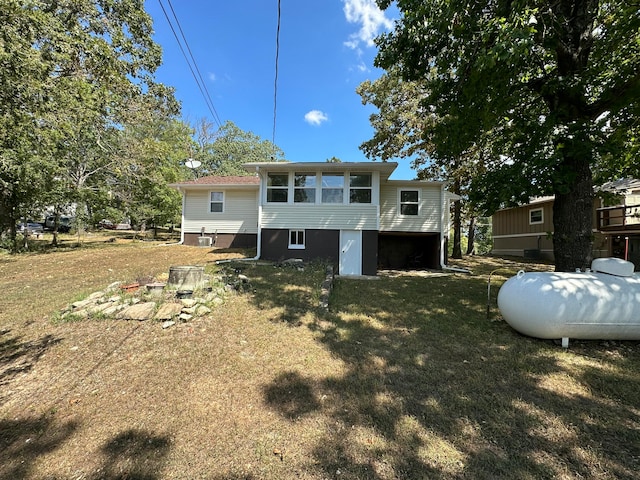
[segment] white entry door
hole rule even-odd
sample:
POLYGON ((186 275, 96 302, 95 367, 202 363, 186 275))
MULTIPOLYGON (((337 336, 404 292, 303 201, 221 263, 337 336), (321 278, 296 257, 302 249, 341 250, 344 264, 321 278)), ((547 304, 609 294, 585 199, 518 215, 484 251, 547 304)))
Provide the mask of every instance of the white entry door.
POLYGON ((362 231, 342 230, 341 235, 340 244, 341 246, 339 268, 339 275, 362 275, 362 231))

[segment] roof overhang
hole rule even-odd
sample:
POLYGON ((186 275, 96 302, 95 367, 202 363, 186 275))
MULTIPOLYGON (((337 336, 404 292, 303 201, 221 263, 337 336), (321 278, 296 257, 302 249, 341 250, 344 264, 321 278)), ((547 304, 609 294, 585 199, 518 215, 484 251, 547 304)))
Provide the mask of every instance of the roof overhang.
POLYGON ((330 172, 352 172, 375 171, 380 172, 381 178, 385 180, 391 175, 398 165, 396 162, 300 162, 253 162, 243 164, 243 167, 249 171, 264 172, 284 171, 309 172, 321 171, 330 172))

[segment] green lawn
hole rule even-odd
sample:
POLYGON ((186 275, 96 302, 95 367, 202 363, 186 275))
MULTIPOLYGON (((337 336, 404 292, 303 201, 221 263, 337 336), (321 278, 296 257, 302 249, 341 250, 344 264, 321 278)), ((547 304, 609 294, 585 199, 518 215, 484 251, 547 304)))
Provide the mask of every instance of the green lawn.
POLYGON ((636 478, 640 467, 640 342, 572 342, 568 351, 551 342, 522 337, 501 320, 494 301, 499 285, 521 265, 477 257, 458 265, 472 268, 473 275, 385 275, 373 280, 336 278, 328 312, 317 307, 325 265, 308 265, 301 271, 294 267, 237 263, 215 266, 215 260, 239 254, 179 246, 155 246, 149 242, 118 243, 39 254, 0 257, 0 276, 4 295, 0 301, 0 479, 269 479, 594 478, 636 478), (235 277, 237 268, 250 279, 241 293, 229 295, 209 316, 164 330, 159 323, 104 320, 52 323, 57 309, 112 282, 167 272, 170 265, 204 264, 208 272, 235 277), (492 275, 491 316, 486 311, 488 273, 500 269, 492 275))

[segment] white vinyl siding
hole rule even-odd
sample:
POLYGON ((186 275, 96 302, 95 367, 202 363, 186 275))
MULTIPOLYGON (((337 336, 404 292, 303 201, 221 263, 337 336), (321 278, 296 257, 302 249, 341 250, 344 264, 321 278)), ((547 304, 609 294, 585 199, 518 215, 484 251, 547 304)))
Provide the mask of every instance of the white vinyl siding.
POLYGON ((258 215, 258 207, 257 203, 258 189, 226 190, 216 186, 215 192, 224 191, 224 211, 219 213, 210 213, 211 190, 187 190, 185 194, 183 231, 187 233, 200 232, 204 226, 206 233, 257 233, 258 215))
POLYGON ((429 186, 397 185, 392 183, 381 185, 380 196, 380 231, 419 232, 439 232, 441 228, 442 213, 441 208, 441 190, 439 185, 429 186), (399 191, 415 191, 419 189, 419 202, 418 215, 400 215, 399 191))
POLYGON ((285 229, 339 229, 362 230, 378 230, 378 206, 365 204, 353 204, 349 205, 339 204, 318 205, 302 204, 289 205, 267 204, 262 209, 262 228, 285 229))

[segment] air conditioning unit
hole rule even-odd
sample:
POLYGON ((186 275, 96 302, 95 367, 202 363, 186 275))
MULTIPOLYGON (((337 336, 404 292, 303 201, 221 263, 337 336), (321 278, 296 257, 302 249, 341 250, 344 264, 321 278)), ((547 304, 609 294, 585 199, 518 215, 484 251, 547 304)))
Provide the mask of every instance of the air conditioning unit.
POLYGON ((212 239, 211 237, 201 236, 199 237, 198 238, 198 246, 201 247, 211 247, 212 245, 212 239))

